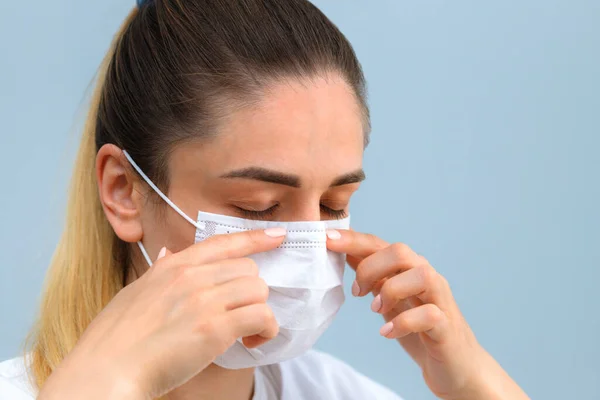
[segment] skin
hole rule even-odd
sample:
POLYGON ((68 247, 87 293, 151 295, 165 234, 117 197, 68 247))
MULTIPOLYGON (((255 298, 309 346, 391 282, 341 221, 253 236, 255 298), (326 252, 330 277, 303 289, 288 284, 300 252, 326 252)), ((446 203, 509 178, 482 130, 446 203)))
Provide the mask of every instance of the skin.
MULTIPOLYGON (((127 285, 89 327, 73 351, 54 372, 40 394, 41 399, 64 398, 66 394, 83 398, 125 398, 144 399, 168 393, 170 399, 251 399, 254 370, 224 370, 211 362, 240 336, 248 347, 258 346, 276 335, 278 327, 266 303, 268 289, 248 255, 277 247, 286 232, 263 231, 221 236, 193 245, 195 228, 164 204, 152 200, 148 189, 131 169, 119 148, 106 144, 96 156, 99 191, 106 216, 120 239, 132 243, 141 240, 156 262, 150 271, 134 245, 127 285)), ((192 142, 175 148, 170 159, 168 197, 193 219, 198 210, 247 218, 260 218, 278 221, 331 219, 349 212, 350 197, 360 186, 363 151, 363 127, 357 102, 347 85, 336 75, 299 82, 282 82, 272 85, 257 106, 232 112, 212 140, 192 142), (278 172, 269 176, 247 169, 257 167, 278 172), (261 217, 255 212, 276 207, 261 217)), ((386 322, 379 332, 386 337, 397 340, 420 367, 431 391, 443 399, 524 399, 528 398, 479 344, 459 310, 445 279, 422 257, 403 244, 389 244, 378 237, 351 231, 329 231, 328 249, 348 254, 348 264, 357 272, 353 295, 375 294, 371 310, 382 314, 386 322)))

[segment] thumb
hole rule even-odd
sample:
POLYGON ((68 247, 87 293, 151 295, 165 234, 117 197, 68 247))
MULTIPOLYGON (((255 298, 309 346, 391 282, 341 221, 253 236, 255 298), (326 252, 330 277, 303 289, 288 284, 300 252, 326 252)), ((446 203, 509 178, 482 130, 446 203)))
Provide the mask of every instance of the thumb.
POLYGON ((160 251, 157 257, 156 261, 157 261, 164 257, 172 254, 172 252, 165 247, 163 247, 160 251))

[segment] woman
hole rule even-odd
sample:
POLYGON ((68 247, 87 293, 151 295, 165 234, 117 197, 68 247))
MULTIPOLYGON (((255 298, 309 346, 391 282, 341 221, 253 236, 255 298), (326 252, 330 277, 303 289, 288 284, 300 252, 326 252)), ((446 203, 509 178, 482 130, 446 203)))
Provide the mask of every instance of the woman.
POLYGON ((357 273, 351 294, 361 297, 373 292, 372 310, 385 318, 380 335, 397 340, 422 369, 425 381, 434 394, 445 399, 526 399, 526 395, 479 345, 453 300, 448 284, 425 259, 403 244, 389 244, 378 237, 348 230, 348 203, 364 178, 362 159, 370 128, 363 73, 350 45, 333 24, 307 0, 158 0, 140 3, 129 15, 102 66, 75 168, 64 234, 52 262, 39 317, 27 356, 0 364, 0 397, 14 399, 147 399, 161 397, 175 399, 399 399, 396 395, 330 356, 309 350, 336 314, 342 302, 341 278, 345 260, 357 273))

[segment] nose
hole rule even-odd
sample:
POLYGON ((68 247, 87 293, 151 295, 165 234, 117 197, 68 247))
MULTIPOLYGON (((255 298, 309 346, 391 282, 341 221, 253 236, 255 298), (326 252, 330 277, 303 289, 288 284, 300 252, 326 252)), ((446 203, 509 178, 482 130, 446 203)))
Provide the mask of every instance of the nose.
POLYGON ((318 205, 315 210, 315 207, 310 207, 309 209, 303 210, 295 216, 294 220, 297 221, 319 221, 321 218, 320 208, 318 205))
POLYGON ((282 215, 283 218, 288 221, 317 221, 321 220, 320 197, 315 199, 296 199, 302 201, 297 201, 292 204, 286 215, 282 215))

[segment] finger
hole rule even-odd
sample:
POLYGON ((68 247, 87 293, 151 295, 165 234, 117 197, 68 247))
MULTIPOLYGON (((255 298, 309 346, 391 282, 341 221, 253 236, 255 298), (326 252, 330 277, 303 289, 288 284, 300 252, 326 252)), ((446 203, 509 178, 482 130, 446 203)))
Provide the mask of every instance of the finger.
POLYGON ((429 303, 405 311, 383 326, 380 331, 381 335, 387 338, 401 338, 413 333, 422 333, 426 335, 431 339, 437 342, 443 341, 447 333, 448 322, 445 315, 436 305, 429 303))
POLYGON ((266 302, 269 294, 269 289, 264 280, 256 276, 257 277, 245 277, 236 279, 215 287, 204 294, 215 301, 221 306, 217 307, 227 311, 247 306, 254 304, 266 302))
MULTIPOLYGON (((156 277, 166 285, 172 286, 172 290, 176 291, 180 297, 184 298, 189 296, 196 297, 204 290, 210 290, 231 281, 242 278, 255 277, 259 277, 259 270, 257 264, 251 258, 238 258, 219 261, 214 263, 203 265, 187 265, 176 267, 168 267, 162 270, 168 274, 168 278, 164 275, 156 277)), ((157 267, 153 271, 159 271, 160 266, 164 264, 156 263, 157 267)), ((200 299, 202 303, 205 300, 200 299)))
POLYGON ((246 348, 255 348, 260 346, 272 339, 273 338, 266 338, 259 335, 251 335, 253 336, 244 337, 242 338, 242 342, 246 348))
POLYGON ((249 258, 239 258, 235 259, 229 259, 198 267, 183 267, 192 270, 189 275, 190 279, 198 281, 204 287, 208 287, 217 286, 236 279, 246 277, 258 277, 259 273, 258 267, 255 261, 249 258))
MULTIPOLYGON (((237 338, 241 338, 257 336, 261 338, 263 343, 277 336, 279 329, 276 319, 270 307, 265 304, 255 304, 235 309, 228 312, 221 318, 225 319, 224 323, 231 327, 233 335, 237 338)), ((249 339, 251 345, 252 345, 258 340, 256 339, 249 339)))
POLYGON ((395 243, 387 247, 364 259, 358 266, 356 272, 356 286, 353 291, 353 294, 358 293, 357 296, 363 296, 373 290, 375 284, 382 279, 406 270, 416 267, 423 260, 406 245, 401 243, 395 243))
POLYGON ((180 265, 185 264, 192 265, 205 264, 225 259, 245 257, 254 254, 274 249, 282 243, 287 232, 284 228, 271 228, 264 230, 253 230, 231 234, 215 235, 204 241, 197 243, 178 253, 172 257, 173 261, 180 265))
POLYGON ((327 246, 329 250, 341 253, 345 253, 354 258, 363 259, 380 250, 388 246, 388 243, 374 235, 362 233, 350 230, 328 230, 327 237, 328 237, 327 246))
POLYGON ((441 282, 439 282, 440 276, 434 269, 426 265, 420 265, 385 280, 378 294, 372 302, 371 309, 375 312, 384 314, 392 310, 401 302, 413 296, 415 296, 423 302, 438 304, 442 297, 440 292, 441 282))
POLYGON ((359 264, 362 260, 362 258, 352 257, 354 256, 348 255, 346 257, 346 261, 351 268, 356 271, 357 268, 359 264))

